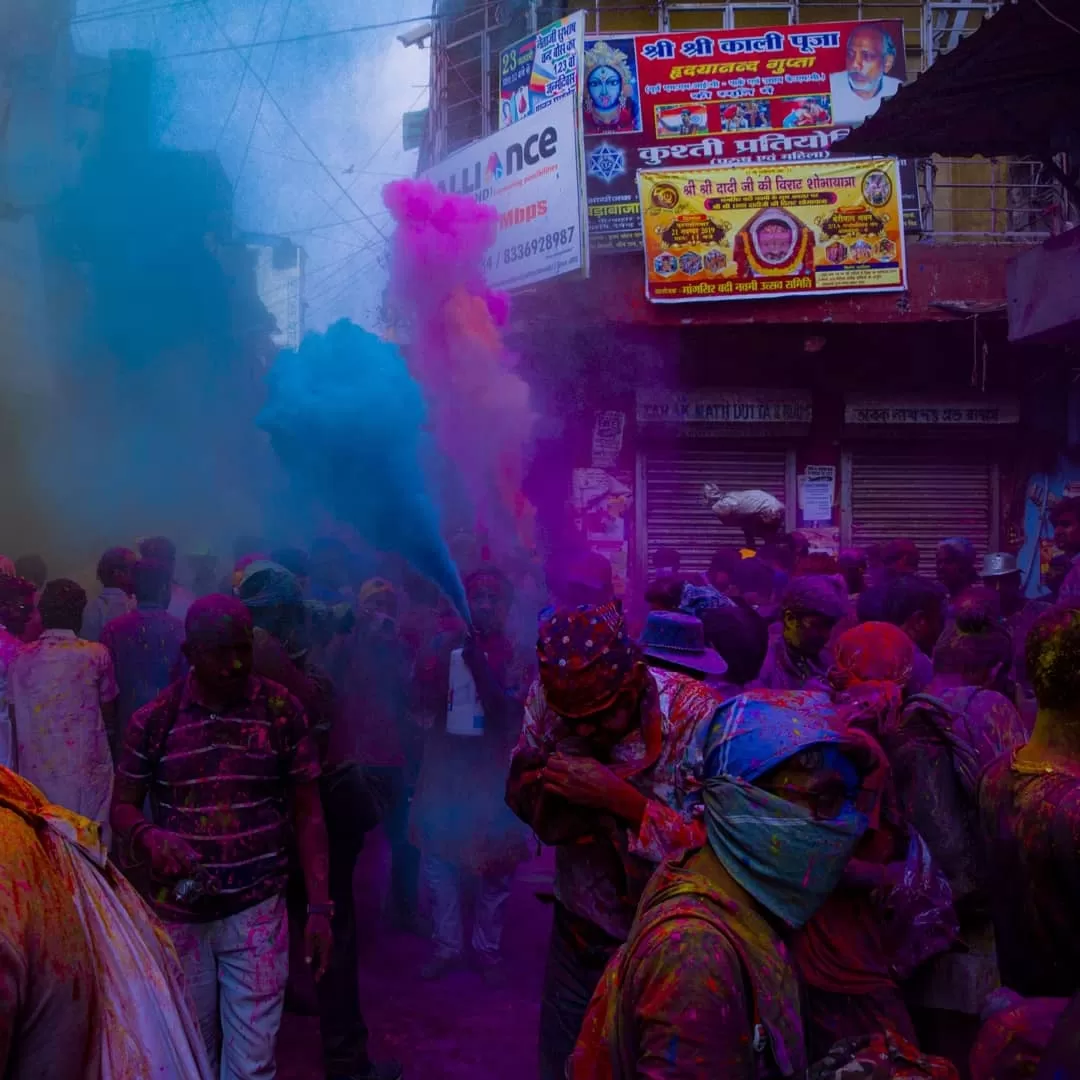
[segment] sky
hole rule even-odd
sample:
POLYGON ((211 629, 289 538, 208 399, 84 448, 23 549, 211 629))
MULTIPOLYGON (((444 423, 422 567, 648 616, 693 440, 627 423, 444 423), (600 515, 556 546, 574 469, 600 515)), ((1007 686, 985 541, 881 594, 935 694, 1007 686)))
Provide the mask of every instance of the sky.
POLYGON ((235 220, 239 231, 289 235, 307 251, 307 327, 318 331, 344 315, 375 329, 386 276, 382 263, 390 221, 381 201, 381 187, 392 178, 415 174, 416 152, 402 150, 401 114, 427 105, 430 51, 401 45, 396 36, 431 16, 430 0, 77 0, 73 34, 77 52, 103 56, 112 48, 143 48, 155 55, 155 117, 160 144, 178 149, 217 152, 235 189, 235 220), (305 41, 274 41, 315 34, 305 41))

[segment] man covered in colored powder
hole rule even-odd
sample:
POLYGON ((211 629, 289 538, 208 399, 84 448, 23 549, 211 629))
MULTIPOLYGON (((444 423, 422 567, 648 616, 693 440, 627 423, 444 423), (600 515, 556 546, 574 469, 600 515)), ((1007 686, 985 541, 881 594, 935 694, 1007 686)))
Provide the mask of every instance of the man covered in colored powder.
POLYGON ((543 842, 556 846, 555 913, 541 1003, 540 1066, 541 1080, 561 1080, 589 1001, 608 959, 627 937, 639 898, 654 867, 667 856, 701 842, 701 829, 680 809, 686 793, 679 764, 696 729, 710 720, 718 707, 717 698, 701 683, 680 673, 650 669, 640 649, 628 636, 619 607, 611 601, 603 606, 556 610, 541 622, 538 649, 540 677, 530 693, 521 737, 512 757, 506 801, 543 842))
POLYGON ((477 881, 470 941, 474 958, 488 983, 501 984, 508 977, 501 958, 505 912, 516 867, 530 855, 529 832, 504 803, 506 764, 521 727, 525 699, 535 671, 535 653, 512 639, 506 628, 515 592, 509 578, 494 566, 486 565, 466 577, 466 589, 473 620, 474 635, 432 643, 437 647, 419 656, 415 679, 438 684, 444 709, 427 739, 410 820, 410 832, 422 852, 424 875, 432 900, 434 953, 421 975, 426 978, 440 977, 464 961, 466 888, 469 879, 477 881), (450 674, 450 661, 446 645, 461 644, 462 659, 472 679, 484 729, 477 736, 463 736, 447 730, 445 705, 450 674))
POLYGON ((100 640, 112 658, 118 690, 116 729, 112 736, 112 747, 115 758, 127 727, 136 711, 152 701, 178 676, 184 635, 184 624, 166 611, 171 595, 172 580, 170 567, 163 563, 142 559, 135 564, 133 578, 136 609, 107 623, 101 633, 100 640))
POLYGON ((825 691, 829 689, 828 676, 831 660, 828 645, 834 627, 849 611, 846 593, 836 578, 821 576, 807 576, 792 579, 784 593, 781 602, 781 625, 772 628, 769 649, 761 669, 757 685, 761 688, 779 690, 807 689, 825 691))
POLYGON ((166 924, 179 953, 209 1055, 225 1080, 270 1080, 276 1074, 275 1050, 288 972, 286 900, 289 836, 294 832, 309 898, 304 950, 318 980, 330 959, 332 904, 329 899, 327 840, 319 792, 320 759, 300 703, 281 686, 253 674, 253 627, 249 611, 234 597, 210 596, 194 602, 187 615, 185 652, 192 670, 133 718, 121 748, 112 818, 117 833, 149 867, 154 883, 149 899, 166 924), (153 820, 145 819, 142 807, 149 794, 153 820))
POLYGON ((1027 668, 1038 705, 1034 731, 1026 744, 994 762, 983 776, 978 795, 982 839, 986 849, 990 898, 1002 984, 1028 997, 1070 997, 1080 989, 1080 938, 1075 917, 1080 899, 1080 611, 1054 610, 1039 618, 1027 639, 1027 668))
MULTIPOLYGON (((382 808, 380 795, 361 767, 340 752, 342 719, 338 699, 330 674, 311 661, 308 612, 298 579, 280 564, 257 559, 245 568, 236 592, 253 617, 254 671, 257 676, 285 687, 302 705, 322 761, 319 785, 329 844, 329 893, 333 908, 333 947, 324 976, 317 985, 324 1066, 329 1080, 398 1080, 402 1068, 395 1062, 373 1062, 368 1053, 368 1031, 360 1009, 357 976, 358 961, 353 880, 355 865, 366 834, 377 825, 382 808)), ((306 918, 307 897, 302 876, 294 874, 288 892, 290 920, 302 926, 306 918)))
POLYGON ((59 579, 50 582, 42 593, 39 609, 44 630, 38 640, 26 646, 11 664, 8 674, 8 692, 14 719, 18 772, 40 788, 50 801, 107 827, 113 784, 113 766, 109 735, 115 724, 117 690, 111 658, 103 645, 78 639, 87 595, 75 581, 59 579))
POLYGON ((6 1080, 122 1080, 157 1077, 173 1080, 212 1080, 210 1066, 183 988, 177 956, 168 937, 121 874, 109 863, 97 824, 52 804, 26 780, 0 767, 0 858, 5 886, 0 891, 0 1072, 6 1080))
POLYGON ((571 1062, 572 1080, 721 1077, 739 1080, 801 1075, 807 1066, 798 980, 783 939, 784 931, 804 925, 837 883, 868 822, 855 806, 861 783, 859 743, 842 733, 825 696, 756 691, 727 701, 690 743, 686 764, 701 782, 707 842, 664 863, 648 884, 626 943, 613 958, 593 999, 571 1062))

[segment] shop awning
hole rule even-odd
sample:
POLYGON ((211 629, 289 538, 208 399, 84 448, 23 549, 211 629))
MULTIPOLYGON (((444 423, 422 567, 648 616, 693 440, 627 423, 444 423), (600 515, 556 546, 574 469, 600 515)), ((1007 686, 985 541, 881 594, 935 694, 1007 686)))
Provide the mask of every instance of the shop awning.
POLYGON ((1070 0, 1020 0, 1008 4, 949 52, 939 58, 913 83, 902 88, 862 125, 837 146, 837 152, 922 157, 936 154, 954 157, 1017 155, 1045 159, 1080 144, 1077 105, 1080 95, 1080 6, 1070 0))

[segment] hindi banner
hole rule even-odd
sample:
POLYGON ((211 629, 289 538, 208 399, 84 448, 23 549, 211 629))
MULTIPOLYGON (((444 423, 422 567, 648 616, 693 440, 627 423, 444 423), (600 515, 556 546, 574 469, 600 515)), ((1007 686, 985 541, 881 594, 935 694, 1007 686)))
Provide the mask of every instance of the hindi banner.
MULTIPOLYGON (((898 20, 791 25, 767 28, 592 36, 585 41, 583 98, 590 232, 596 251, 641 249, 636 179, 638 169, 729 162, 796 162, 826 159, 843 148, 835 145, 900 87, 906 75, 903 24, 898 20)), ((908 182, 909 214, 917 218, 917 189, 908 182)))
POLYGON ((899 172, 896 158, 863 158, 799 164, 739 165, 644 171, 637 173, 645 251, 647 298, 656 303, 757 298, 813 294, 897 291, 907 286, 899 172))
POLYGON ((564 17, 506 48, 500 52, 500 128, 504 128, 549 106, 564 97, 577 95, 579 88, 579 76, 582 69, 585 34, 585 12, 579 11, 564 17))

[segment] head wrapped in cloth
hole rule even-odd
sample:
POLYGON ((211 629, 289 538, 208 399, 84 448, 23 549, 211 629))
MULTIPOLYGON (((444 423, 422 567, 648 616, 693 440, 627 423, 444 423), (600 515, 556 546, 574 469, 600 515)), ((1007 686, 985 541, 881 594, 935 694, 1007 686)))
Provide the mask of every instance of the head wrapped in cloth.
POLYGON ((884 622, 865 622, 847 631, 837 640, 830 680, 841 701, 858 704, 877 713, 878 721, 871 729, 876 736, 879 727, 888 731, 902 704, 904 693, 914 676, 915 644, 899 627, 884 622))
POLYGON ((794 928, 803 925, 832 891, 868 822, 856 806, 867 749, 860 739, 843 731, 829 696, 801 691, 756 691, 727 700, 699 733, 691 749, 689 765, 701 780, 709 845, 728 873, 764 908, 794 928))
POLYGON ((620 609, 614 602, 598 607, 583 607, 556 611, 541 622, 537 649, 540 677, 548 705, 561 716, 572 719, 593 715, 612 706, 621 693, 644 683, 645 669, 643 654, 627 633, 620 609))

